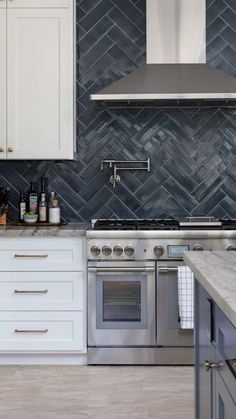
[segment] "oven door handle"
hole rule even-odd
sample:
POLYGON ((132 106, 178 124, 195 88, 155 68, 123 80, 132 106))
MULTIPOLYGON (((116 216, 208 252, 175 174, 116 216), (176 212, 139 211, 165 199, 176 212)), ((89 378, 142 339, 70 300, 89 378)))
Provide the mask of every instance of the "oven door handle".
POLYGON ((90 272, 100 272, 104 273, 106 272, 110 272, 114 273, 119 272, 123 273, 124 272, 140 272, 138 273, 145 272, 143 273, 150 272, 154 272, 154 267, 143 267, 137 268, 139 267, 134 268, 122 267, 121 268, 115 267, 114 268, 110 267, 99 268, 93 267, 95 268, 92 267, 88 268, 89 273, 90 272))
POLYGON ((165 266, 162 266, 158 267, 158 272, 163 273, 173 272, 177 272, 178 271, 178 267, 171 267, 165 266))

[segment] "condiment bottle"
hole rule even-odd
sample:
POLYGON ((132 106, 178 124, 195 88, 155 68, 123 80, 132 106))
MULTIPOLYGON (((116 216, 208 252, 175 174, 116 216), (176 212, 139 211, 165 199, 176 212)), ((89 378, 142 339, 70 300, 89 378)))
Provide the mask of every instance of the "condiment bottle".
POLYGON ((20 192, 19 209, 19 222, 23 222, 24 220, 24 215, 26 212, 26 201, 24 196, 24 192, 22 191, 20 192))
POLYGON ((59 224, 60 222, 60 208, 58 202, 58 200, 59 199, 55 198, 55 193, 53 192, 51 192, 51 195, 49 207, 49 223, 54 224, 59 224))
POLYGON ((41 193, 41 197, 39 205, 39 222, 46 222, 47 220, 47 206, 45 193, 41 193))

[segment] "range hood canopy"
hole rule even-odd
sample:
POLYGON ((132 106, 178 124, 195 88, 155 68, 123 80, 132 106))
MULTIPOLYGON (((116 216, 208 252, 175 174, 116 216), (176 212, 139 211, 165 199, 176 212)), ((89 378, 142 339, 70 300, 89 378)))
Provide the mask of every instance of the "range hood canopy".
POLYGON ((125 107, 158 107, 189 106, 217 106, 236 107, 236 79, 213 67, 206 64, 206 0, 147 0, 147 64, 97 93, 90 96, 91 100, 99 106, 116 108, 125 107))

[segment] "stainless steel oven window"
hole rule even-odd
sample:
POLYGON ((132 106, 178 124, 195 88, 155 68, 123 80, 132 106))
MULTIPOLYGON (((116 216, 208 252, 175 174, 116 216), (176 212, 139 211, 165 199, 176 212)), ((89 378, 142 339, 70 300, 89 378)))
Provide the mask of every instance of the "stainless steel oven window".
POLYGON ((143 329, 147 328, 147 275, 140 274, 136 275, 129 275, 125 277, 122 275, 115 275, 98 275, 96 282, 96 325, 97 329, 143 329))

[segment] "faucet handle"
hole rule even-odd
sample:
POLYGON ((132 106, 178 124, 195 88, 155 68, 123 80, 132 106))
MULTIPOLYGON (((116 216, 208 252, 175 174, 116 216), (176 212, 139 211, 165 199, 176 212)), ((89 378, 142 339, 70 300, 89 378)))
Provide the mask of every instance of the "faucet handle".
POLYGON ((117 183, 119 183, 121 179, 119 175, 115 174, 117 175, 112 175, 110 178, 110 182, 112 183, 113 187, 114 188, 115 188, 117 183))

